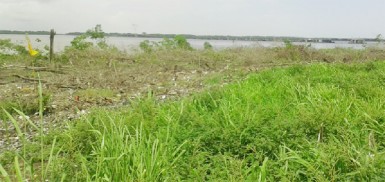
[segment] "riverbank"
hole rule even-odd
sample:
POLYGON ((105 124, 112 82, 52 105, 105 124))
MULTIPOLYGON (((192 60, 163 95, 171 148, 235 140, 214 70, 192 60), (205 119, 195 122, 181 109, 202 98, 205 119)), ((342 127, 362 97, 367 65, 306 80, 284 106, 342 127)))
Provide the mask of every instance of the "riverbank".
POLYGON ((384 175, 382 160, 384 146, 381 125, 384 107, 382 78, 384 74, 385 51, 381 49, 334 49, 318 50, 303 46, 291 46, 274 48, 236 48, 217 51, 207 50, 157 50, 153 52, 129 54, 115 50, 88 49, 83 51, 71 50, 57 56, 53 63, 24 56, 2 56, 0 60, 1 95, 0 106, 12 114, 25 135, 20 137, 15 126, 4 112, 0 115, 3 124, 0 132, 2 141, 0 161, 10 174, 16 174, 14 169, 14 156, 23 157, 22 170, 25 178, 45 178, 57 181, 64 175, 68 181, 96 180, 104 177, 114 181, 131 179, 140 181, 173 179, 226 180, 266 178, 270 180, 362 180, 373 180, 384 175), (37 129, 18 113, 12 110, 13 106, 27 114, 37 129), (44 105, 44 118, 40 121, 39 112, 39 99, 44 105), (38 79, 44 94, 39 97, 38 79), (22 146, 24 136, 28 141, 22 146), (42 139, 38 132, 45 133, 42 139))

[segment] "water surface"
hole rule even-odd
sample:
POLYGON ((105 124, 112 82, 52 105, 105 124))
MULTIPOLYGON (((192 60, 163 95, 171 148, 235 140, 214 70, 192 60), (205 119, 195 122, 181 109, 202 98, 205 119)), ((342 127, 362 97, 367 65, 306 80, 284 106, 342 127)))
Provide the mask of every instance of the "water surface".
MULTIPOLYGON (((269 47, 273 47, 284 46, 283 42, 265 41, 261 41, 221 40, 215 40, 193 39, 188 39, 192 47, 199 49, 203 49, 204 42, 209 42, 215 49, 219 49, 235 47, 250 47, 254 46, 269 47)), ((137 49, 140 43, 145 40, 156 41, 161 41, 161 38, 150 38, 128 37, 107 37, 106 40, 109 45, 114 45, 119 49, 125 51, 131 51, 137 49)), ((301 45, 310 44, 311 47, 318 49, 345 48, 362 49, 366 47, 376 46, 376 43, 358 44, 350 44, 345 41, 341 41, 333 43, 305 43, 295 42, 294 45, 301 45)), ((55 52, 63 51, 66 46, 70 46, 70 42, 76 37, 72 35, 56 35, 55 37, 54 48, 55 52)), ((32 42, 33 46, 39 49, 43 49, 45 45, 49 45, 49 35, 29 35, 32 42)), ((11 39, 14 43, 22 45, 26 45, 25 35, 19 34, 0 34, 0 39, 11 39)))

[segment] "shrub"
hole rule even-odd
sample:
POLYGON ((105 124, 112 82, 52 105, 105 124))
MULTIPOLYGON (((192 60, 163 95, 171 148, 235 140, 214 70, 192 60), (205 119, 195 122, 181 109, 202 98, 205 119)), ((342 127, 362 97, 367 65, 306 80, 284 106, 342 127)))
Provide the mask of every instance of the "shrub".
POLYGON ((89 41, 87 41, 87 39, 91 39, 96 41, 96 45, 100 48, 105 49, 109 47, 106 42, 105 39, 105 34, 102 29, 100 23, 93 28, 86 31, 86 33, 80 35, 74 38, 71 42, 71 47, 72 47, 79 50, 84 50, 94 46, 94 43, 89 41))
POLYGON ((149 53, 153 51, 153 47, 154 47, 152 43, 148 40, 144 40, 146 41, 142 41, 139 45, 139 48, 144 51, 144 52, 149 53))
POLYGON ((193 49, 190 44, 185 37, 181 35, 178 35, 174 37, 174 43, 175 41, 176 48, 181 49, 187 50, 191 50, 193 49))
POLYGON ((308 47, 309 46, 303 45, 295 45, 289 40, 284 40, 284 47, 279 47, 275 48, 275 49, 277 53, 277 58, 280 59, 295 61, 305 60, 310 61, 311 61, 312 57, 312 53, 315 52, 308 47))
POLYGON ((157 42, 152 41, 151 43, 149 40, 142 41, 139 45, 140 49, 145 52, 151 52, 155 50, 173 50, 177 49, 188 50, 193 50, 193 49, 190 44, 185 37, 181 35, 178 35, 173 38, 174 39, 165 38, 161 41, 157 42))
POLYGON ((204 42, 204 50, 212 50, 213 48, 213 46, 208 42, 204 42))
POLYGON ((28 53, 24 46, 15 44, 11 42, 11 39, 0 39, 0 55, 7 55, 17 53, 15 54, 23 55, 27 55, 28 53))
POLYGON ((71 46, 76 49, 80 50, 84 50, 88 48, 93 46, 93 43, 92 42, 88 42, 86 41, 87 37, 87 35, 85 34, 81 34, 83 35, 80 35, 74 38, 71 42, 71 46))

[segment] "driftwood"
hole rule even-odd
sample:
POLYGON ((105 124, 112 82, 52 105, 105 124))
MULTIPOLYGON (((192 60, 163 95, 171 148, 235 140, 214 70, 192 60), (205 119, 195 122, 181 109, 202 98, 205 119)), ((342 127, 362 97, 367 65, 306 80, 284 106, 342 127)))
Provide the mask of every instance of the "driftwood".
POLYGON ((85 89, 81 86, 77 85, 69 85, 54 83, 52 84, 47 84, 48 87, 53 86, 59 88, 76 89, 85 89))
POLYGON ((66 73, 62 70, 59 70, 53 69, 46 67, 38 67, 22 66, 10 65, 8 66, 4 66, 0 68, 11 69, 16 69, 18 68, 27 70, 38 71, 50 72, 55 73, 62 74, 66 73))
POLYGON ((15 75, 11 75, 13 76, 27 81, 39 82, 40 81, 42 83, 46 83, 46 81, 39 79, 30 78, 19 75, 13 74, 15 75))

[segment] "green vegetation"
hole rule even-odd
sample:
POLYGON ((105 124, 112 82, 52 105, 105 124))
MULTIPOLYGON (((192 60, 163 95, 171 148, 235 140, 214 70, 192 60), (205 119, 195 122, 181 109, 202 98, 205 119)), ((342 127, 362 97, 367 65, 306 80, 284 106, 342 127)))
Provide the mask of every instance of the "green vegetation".
MULTIPOLYGON (((48 60, 48 56, 47 55, 49 47, 45 47, 44 50, 35 49, 41 54, 39 54, 33 58, 32 57, 28 57, 29 53, 25 46, 14 43, 9 39, 0 39, 0 65, 2 62, 16 60, 21 58, 30 61, 33 65, 37 65, 37 60, 48 60)), ((39 39, 34 40, 37 42, 42 41, 39 39)))
POLYGON ((139 47, 143 52, 147 53, 150 53, 159 50, 173 50, 177 49, 186 50, 193 50, 193 49, 190 44, 184 36, 178 35, 171 39, 164 37, 163 40, 158 42, 145 40, 146 41, 142 41, 139 45, 139 47))
POLYGON ((24 46, 13 44, 10 39, 0 39, 0 56, 12 55, 13 54, 27 55, 28 53, 24 46))
POLYGON ((213 46, 208 42, 204 42, 204 50, 212 50, 213 48, 213 46))
POLYGON ((383 34, 378 34, 375 39, 376 42, 380 43, 384 41, 384 39, 382 35, 383 34))
POLYGON ((48 31, 23 31, 7 30, 0 30, 0 34, 23 34, 38 35, 48 35, 51 33, 48 31))
MULTIPOLYGON (((364 64, 296 66, 284 69, 274 69, 251 75, 246 80, 177 101, 160 104, 150 95, 146 98, 132 101, 131 107, 116 111, 96 110, 90 115, 75 122, 65 131, 53 131, 44 138, 45 150, 52 150, 55 155, 44 157, 52 159, 46 177, 56 181, 61 179, 65 173, 67 180, 100 180, 123 181, 128 179, 136 181, 181 180, 193 179, 198 180, 257 180, 263 177, 270 181, 339 181, 343 180, 362 181, 378 181, 385 175, 384 166, 384 119, 385 88, 383 84, 385 64, 381 62, 364 64)), ((40 151, 27 150, 26 159, 39 157, 34 155, 40 151)))
POLYGON ((93 28, 94 29, 87 30, 87 32, 76 37, 75 37, 73 41, 71 41, 71 48, 74 48, 80 50, 84 50, 89 48, 93 46, 95 44, 92 42, 86 40, 88 39, 95 40, 98 47, 103 49, 108 47, 105 40, 105 34, 102 29, 100 23, 93 28))
MULTIPOLYGON (((140 48, 144 51, 130 55, 111 49, 103 49, 93 44, 85 49, 68 48, 57 58, 55 63, 41 62, 45 69, 39 73, 42 83, 31 88, 25 83, 15 89, 13 82, 1 86, 0 105, 3 109, 2 122, 10 128, 7 132, 21 143, 20 148, 1 152, 0 157, 0 181, 15 181, 19 180, 42 181, 46 180, 55 181, 381 181, 385 173, 385 132, 384 128, 385 94, 385 51, 380 49, 368 49, 362 50, 342 49, 317 50, 304 46, 296 46, 287 41, 285 47, 273 48, 236 48, 217 51, 193 50, 184 37, 180 36, 171 39, 165 39, 159 42, 142 42, 140 48), (17 107, 13 103, 26 103, 33 100, 33 112, 39 112, 38 116, 27 118, 22 112, 29 116, 34 115, 22 107, 17 107), (61 115, 87 109, 88 114, 82 115, 68 122, 61 115), (6 86, 18 96, 12 96, 6 86), (32 97, 24 97, 24 93, 32 97)), ((6 70, 10 67, 0 67, 0 76, 15 81, 3 75, 28 72, 23 78, 31 75, 30 70, 6 70)), ((13 59, 1 58, 4 64, 25 64, 25 55, 14 55, 13 59)), ((95 27, 91 32, 100 37, 101 27, 95 27)))
MULTIPOLYGON (((14 108, 21 111, 25 114, 28 115, 32 115, 39 112, 39 99, 37 95, 37 94, 25 96, 22 92, 20 93, 14 93, 16 97, 10 98, 5 98, 1 100, 0 104, 0 108, 2 108, 9 111, 9 113, 13 114, 17 113, 12 109, 14 108)), ((43 107, 45 108, 49 102, 50 100, 50 95, 48 94, 43 94, 42 101, 43 99, 43 107)), ((5 119, 7 118, 5 113, 4 112, 0 112, 0 121, 1 119, 5 119)))

